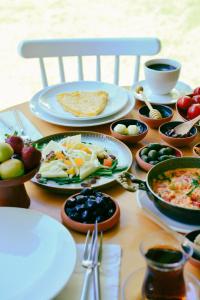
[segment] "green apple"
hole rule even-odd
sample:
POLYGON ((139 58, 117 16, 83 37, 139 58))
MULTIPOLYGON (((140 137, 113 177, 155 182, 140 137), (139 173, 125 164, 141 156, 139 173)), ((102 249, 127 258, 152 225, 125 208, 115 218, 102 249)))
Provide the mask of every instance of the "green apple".
POLYGON ((14 152, 13 148, 8 144, 3 142, 1 142, 0 145, 0 162, 3 162, 10 159, 14 152))
POLYGON ((1 178, 4 179, 10 179, 18 177, 23 175, 24 173, 24 167, 23 162, 17 159, 10 159, 4 162, 0 165, 0 170, 1 178))

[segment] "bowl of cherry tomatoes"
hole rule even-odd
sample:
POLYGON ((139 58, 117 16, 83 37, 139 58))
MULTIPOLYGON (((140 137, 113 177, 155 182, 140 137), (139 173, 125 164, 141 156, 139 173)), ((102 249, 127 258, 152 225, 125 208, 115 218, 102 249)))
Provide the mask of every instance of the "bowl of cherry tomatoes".
MULTIPOLYGON (((177 102, 176 107, 178 114, 186 121, 191 120, 200 115, 200 87, 198 87, 194 89, 192 94, 186 95, 179 98, 177 102)), ((200 132, 200 122, 199 122, 195 124, 195 125, 200 132)))

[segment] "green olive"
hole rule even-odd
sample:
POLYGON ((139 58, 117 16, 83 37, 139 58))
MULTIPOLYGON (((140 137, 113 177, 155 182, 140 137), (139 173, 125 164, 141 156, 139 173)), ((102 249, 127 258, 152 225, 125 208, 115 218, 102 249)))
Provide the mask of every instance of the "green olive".
POLYGON ((158 154, 156 150, 150 150, 148 154, 149 161, 150 160, 156 160, 158 156, 158 154))
POLYGON ((148 162, 148 156, 146 155, 142 155, 141 158, 143 161, 148 162))
POLYGON ((159 151, 159 153, 158 151, 159 156, 166 155, 170 155, 175 152, 174 151, 172 148, 168 147, 162 147, 159 151))
POLYGON ((149 151, 150 150, 146 147, 142 149, 140 153, 141 157, 143 155, 147 155, 149 151))
POLYGON ((163 155, 158 158, 159 161, 162 161, 172 158, 168 155, 163 155))
POLYGON ((157 150, 161 149, 162 145, 161 145, 157 143, 151 143, 153 144, 149 144, 148 147, 149 150, 157 150))

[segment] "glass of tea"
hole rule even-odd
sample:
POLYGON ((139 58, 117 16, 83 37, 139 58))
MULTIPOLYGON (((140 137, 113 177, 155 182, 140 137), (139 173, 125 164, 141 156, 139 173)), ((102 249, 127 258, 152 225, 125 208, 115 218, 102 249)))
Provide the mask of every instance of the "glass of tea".
POLYGON ((189 257, 191 256, 193 251, 190 245, 186 242, 184 246, 184 251, 179 241, 173 236, 163 231, 159 231, 155 233, 150 235, 141 243, 140 248, 142 254, 146 261, 146 271, 145 276, 142 287, 142 299, 155 300, 182 300, 186 299, 186 287, 184 279, 184 266, 189 257))

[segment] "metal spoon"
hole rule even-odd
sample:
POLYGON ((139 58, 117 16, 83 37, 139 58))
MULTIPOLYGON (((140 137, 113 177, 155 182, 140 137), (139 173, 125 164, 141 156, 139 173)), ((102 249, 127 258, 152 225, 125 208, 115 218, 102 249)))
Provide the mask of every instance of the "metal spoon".
POLYGON ((162 117, 162 116, 159 110, 153 108, 149 101, 148 100, 145 94, 144 93, 143 87, 142 86, 138 86, 137 88, 136 86, 136 93, 141 94, 145 103, 149 109, 150 110, 149 113, 149 117, 153 119, 161 119, 162 117))
POLYGON ((143 210, 144 214, 158 225, 166 231, 175 237, 182 245, 186 245, 188 244, 194 250, 196 254, 200 257, 200 247, 199 245, 192 242, 187 238, 187 235, 185 236, 173 230, 164 222, 155 214, 152 211, 145 207, 143 207, 143 210))

